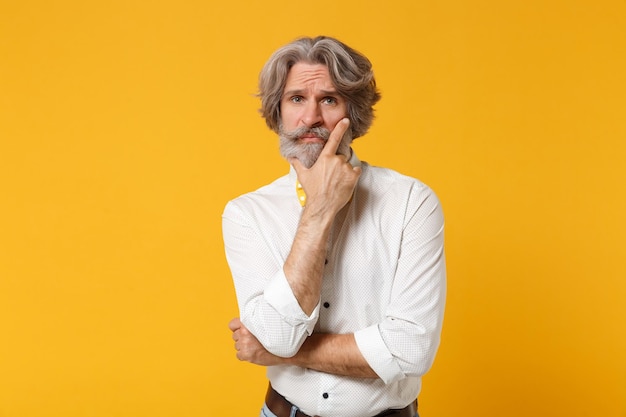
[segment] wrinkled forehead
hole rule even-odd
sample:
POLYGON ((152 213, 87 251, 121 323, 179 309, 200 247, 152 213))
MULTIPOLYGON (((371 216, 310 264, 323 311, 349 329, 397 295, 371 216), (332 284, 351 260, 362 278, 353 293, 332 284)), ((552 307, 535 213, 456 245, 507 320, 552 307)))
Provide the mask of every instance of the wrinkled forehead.
POLYGON ((337 90, 332 80, 327 66, 323 64, 313 64, 300 62, 293 65, 288 74, 285 84, 285 90, 315 89, 329 91, 333 91, 337 90))

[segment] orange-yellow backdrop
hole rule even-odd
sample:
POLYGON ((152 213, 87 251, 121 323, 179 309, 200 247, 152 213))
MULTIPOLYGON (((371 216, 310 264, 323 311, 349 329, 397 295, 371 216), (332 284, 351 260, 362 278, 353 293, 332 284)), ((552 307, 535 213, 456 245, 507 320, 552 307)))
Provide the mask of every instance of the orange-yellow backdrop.
POLYGON ((329 34, 340 38, 371 57, 383 95, 372 132, 354 144, 361 158, 422 179, 437 191, 446 210, 449 269, 449 299, 441 349, 420 397, 422 416, 626 416, 626 145, 626 3, 617 0, 435 1, 329 1, 308 2, 250 1, 0 1, 0 417, 256 416, 265 387, 263 369, 236 361, 226 322, 238 313, 221 240, 221 212, 226 201, 282 175, 288 167, 278 156, 276 140, 257 115, 256 76, 272 50, 300 35, 329 34))

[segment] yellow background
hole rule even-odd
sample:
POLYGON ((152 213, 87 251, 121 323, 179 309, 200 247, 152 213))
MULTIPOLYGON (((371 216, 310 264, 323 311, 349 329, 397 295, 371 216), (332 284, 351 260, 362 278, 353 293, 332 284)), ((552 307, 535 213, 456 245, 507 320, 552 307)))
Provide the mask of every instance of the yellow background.
POLYGON ((426 376, 419 406, 424 417, 447 416, 626 416, 626 2, 615 0, 342 1, 293 2, 265 1, 0 1, 0 417, 256 416, 265 390, 264 370, 236 360, 226 323, 238 313, 221 240, 221 212, 226 201, 271 181, 288 170, 277 153, 277 140, 257 114, 256 85, 258 71, 273 50, 299 35, 335 35, 371 58, 383 96, 371 133, 354 143, 360 158, 419 178, 437 190, 446 211, 449 296, 441 348, 432 371, 426 376))

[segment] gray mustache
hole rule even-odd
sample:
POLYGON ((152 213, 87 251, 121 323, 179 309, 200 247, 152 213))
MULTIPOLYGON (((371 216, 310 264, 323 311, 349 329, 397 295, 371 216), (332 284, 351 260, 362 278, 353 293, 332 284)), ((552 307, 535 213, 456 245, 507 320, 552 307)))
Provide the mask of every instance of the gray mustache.
POLYGON ((290 132, 283 132, 283 136, 287 138, 287 139, 296 140, 302 136, 306 134, 312 134, 326 141, 328 140, 330 135, 330 131, 322 127, 315 127, 311 128, 304 126, 302 126, 290 132))

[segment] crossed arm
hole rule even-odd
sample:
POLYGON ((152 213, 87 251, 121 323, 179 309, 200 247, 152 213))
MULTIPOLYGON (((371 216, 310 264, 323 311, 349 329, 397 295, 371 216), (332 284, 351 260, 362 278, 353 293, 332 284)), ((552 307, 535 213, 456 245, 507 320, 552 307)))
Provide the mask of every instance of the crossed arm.
POLYGON ((229 327, 232 332, 238 359, 262 366, 287 365, 292 365, 338 375, 366 378, 378 378, 377 374, 370 367, 358 349, 353 334, 325 334, 315 333, 308 337, 298 352, 293 357, 287 358, 280 357, 269 353, 247 328, 240 322, 239 318, 235 318, 229 322, 229 327))

